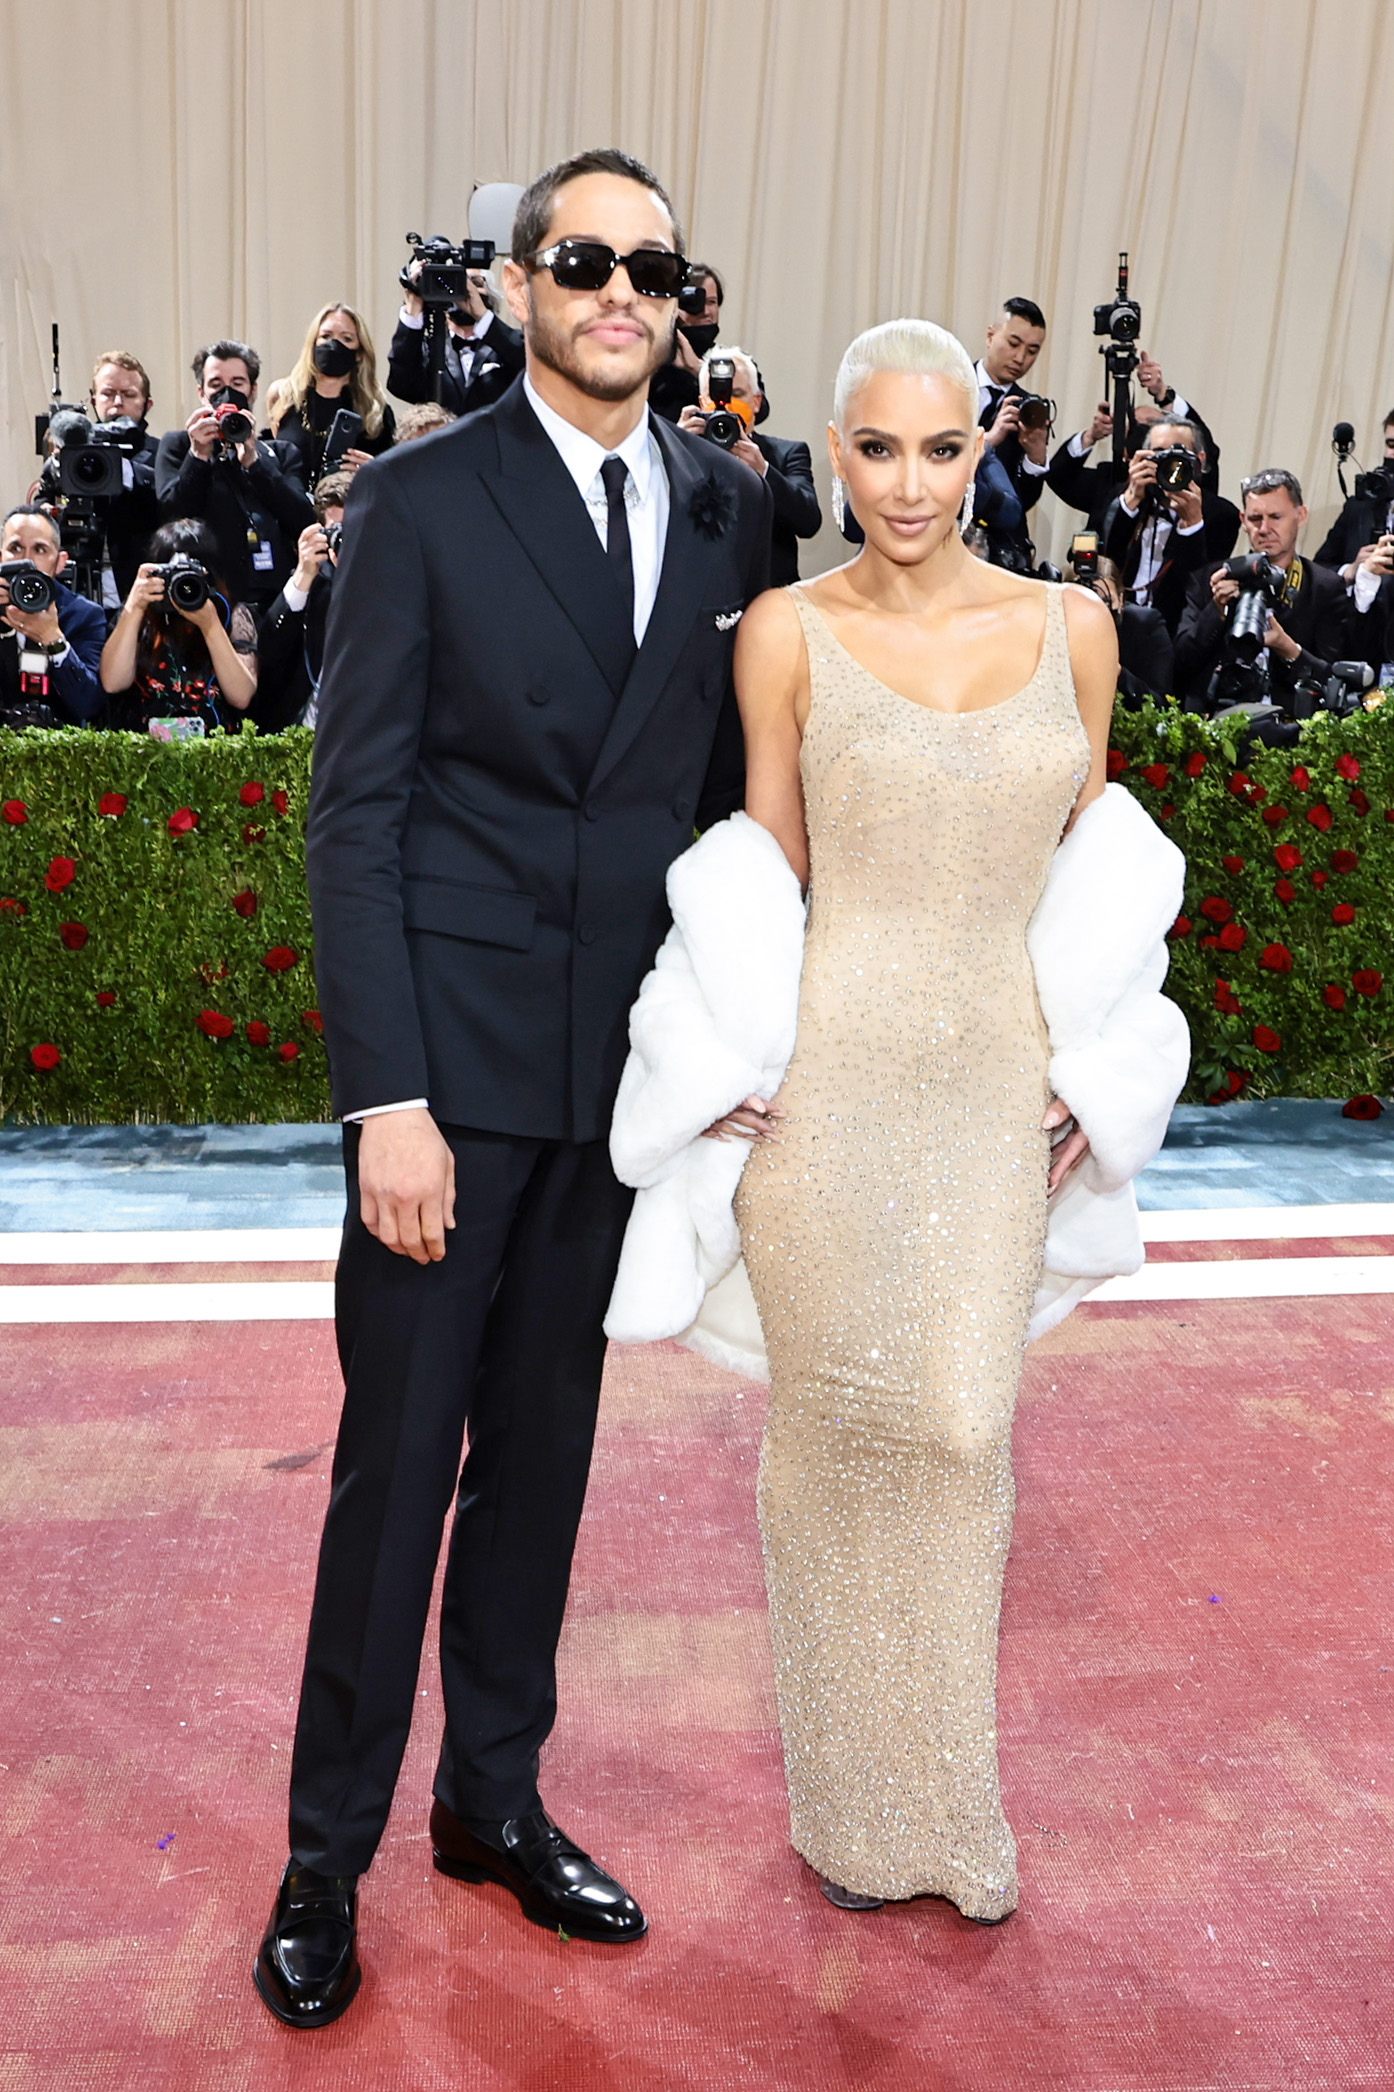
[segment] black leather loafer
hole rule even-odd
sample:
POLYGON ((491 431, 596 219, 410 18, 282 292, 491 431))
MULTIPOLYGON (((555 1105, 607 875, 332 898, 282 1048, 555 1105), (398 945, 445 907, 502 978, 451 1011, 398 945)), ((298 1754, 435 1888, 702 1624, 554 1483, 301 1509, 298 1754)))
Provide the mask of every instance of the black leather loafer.
POLYGON ((637 1940, 647 1931, 647 1921, 634 1899, 577 1846, 539 1809, 528 1816, 489 1826, 487 1836, 470 1829, 437 1798, 431 1811, 430 1824, 435 1869, 459 1881, 499 1883, 515 1895, 525 1915, 535 1924, 580 1940, 621 1943, 637 1940))
POLYGON ((273 2015, 289 2026, 311 2028, 326 2026, 346 2011, 360 1988, 361 1970, 356 1951, 356 1876, 328 1877, 289 1862, 253 1972, 258 1993, 273 2015))

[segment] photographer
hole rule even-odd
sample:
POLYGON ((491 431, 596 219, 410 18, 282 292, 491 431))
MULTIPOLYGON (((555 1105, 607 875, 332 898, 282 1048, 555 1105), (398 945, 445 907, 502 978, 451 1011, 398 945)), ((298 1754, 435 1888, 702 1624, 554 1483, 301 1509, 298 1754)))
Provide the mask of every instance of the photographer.
POLYGON ((312 491, 326 471, 352 471, 389 448, 394 440, 394 417, 376 377, 375 350, 364 321, 351 307, 338 303, 324 306, 312 322, 290 377, 274 382, 267 393, 268 418, 272 436, 295 444, 300 451, 304 484, 312 491), (327 463, 326 448, 337 413, 345 410, 356 416, 361 426, 327 463))
POLYGON ((653 411, 670 422, 678 423, 684 410, 697 405, 699 394, 699 365, 718 340, 725 285, 718 271, 710 265, 697 262, 689 266, 689 291, 702 290, 700 306, 693 299, 693 310, 679 305, 670 358, 650 379, 649 404, 653 411))
MULTIPOLYGON (((487 300, 487 279, 482 272, 470 271, 467 296, 445 311, 447 330, 441 404, 457 417, 489 406, 506 392, 524 368, 523 336, 502 319, 487 300)), ((395 397, 412 405, 433 399, 425 308, 421 297, 408 288, 389 350, 387 388, 395 397)), ((424 264, 418 257, 407 270, 408 277, 415 282, 424 264)))
MULTIPOLYGON (((1052 455, 1046 483, 1059 499, 1088 515, 1090 530, 1100 531, 1109 505, 1121 485, 1111 457, 1098 466, 1088 463, 1096 444, 1113 439, 1113 416, 1107 401, 1100 404, 1089 427, 1069 437, 1052 455)), ((1161 421, 1191 423, 1198 431, 1202 464, 1199 481, 1202 490, 1218 495, 1218 449, 1201 415, 1166 382, 1161 365, 1141 349, 1136 379, 1148 398, 1133 404, 1124 455, 1129 460, 1143 444, 1150 427, 1161 421)))
POLYGON ((168 519, 191 517, 206 519, 217 545, 217 563, 237 601, 260 609, 273 599, 293 567, 295 538, 314 518, 300 475, 300 453, 292 442, 257 440, 253 415, 260 365, 256 352, 241 342, 221 340, 199 350, 192 361, 200 402, 183 430, 167 432, 160 440, 155 465, 156 489, 162 516, 168 519))
POLYGON ((1240 517, 1232 503, 1205 490, 1199 481, 1207 455, 1196 423, 1166 414, 1150 425, 1142 446, 1131 457, 1126 484, 1107 510, 1100 533, 1102 550, 1123 573, 1128 600, 1157 608, 1174 636, 1186 602, 1186 589, 1192 575, 1207 564, 1227 557, 1237 539, 1240 517))
POLYGON ((713 347, 702 359, 698 369, 699 405, 685 408, 677 425, 692 434, 703 436, 714 405, 708 393, 709 366, 713 358, 727 358, 735 366, 730 405, 747 430, 728 452, 765 479, 773 500, 770 586, 782 587, 799 579, 798 541, 816 536, 822 524, 809 447, 804 441, 771 437, 755 431, 754 423, 765 403, 761 376, 752 358, 738 347, 713 347))
POLYGON ((985 354, 976 365, 979 388, 979 424, 986 432, 986 446, 994 451, 1005 472, 1025 517, 1037 501, 1048 474, 1049 421, 1033 419, 1033 426, 1021 425, 1022 405, 1031 397, 1020 382, 1034 366, 1044 344, 1047 325, 1042 309, 1030 298, 1010 297, 987 330, 985 354))
POLYGON ((1355 582, 1357 570, 1376 550, 1378 541, 1394 530, 1394 410, 1383 421, 1383 455, 1380 469, 1358 477, 1355 492, 1347 498, 1315 557, 1317 564, 1339 570, 1348 584, 1355 582))
MULTIPOLYGON (((1326 680, 1333 662, 1346 656, 1351 645, 1351 618, 1346 588, 1338 574, 1296 554, 1297 541, 1308 516, 1299 482, 1289 471, 1275 468, 1259 472, 1241 483, 1243 525, 1253 554, 1272 565, 1276 600, 1269 599, 1262 645, 1253 666, 1275 693, 1290 691, 1299 680, 1326 680)), ((1234 608, 1245 588, 1223 560, 1213 561, 1191 579, 1176 649, 1179 690, 1189 711, 1211 710, 1210 680, 1225 658, 1227 632, 1234 608)))
POLYGON ((113 727, 173 740, 206 733, 247 709, 257 688, 256 625, 246 605, 228 603, 217 564, 218 548, 210 527, 200 520, 182 519, 160 527, 150 543, 151 560, 143 563, 101 657, 100 677, 103 690, 110 694, 108 722, 113 727), (179 591, 192 582, 192 606, 179 609, 179 591))
POLYGON ((89 394, 94 422, 103 426, 129 420, 135 423, 140 448, 136 454, 122 459, 123 492, 97 501, 105 537, 101 571, 102 606, 116 614, 135 577, 136 567, 159 520, 154 471, 159 442, 147 429, 151 399, 149 379, 144 367, 131 352, 116 350, 99 355, 92 376, 89 394))
POLYGON ((0 525, 0 563, 28 563, 28 575, 0 572, 0 723, 7 726, 80 724, 92 720, 104 704, 98 673, 107 622, 100 608, 72 591, 58 579, 68 564, 55 519, 44 509, 27 504, 11 510, 0 525), (31 587, 36 575, 48 581, 53 601, 28 613, 11 601, 11 583, 22 593, 49 594, 49 589, 31 587))
POLYGON ((1128 707, 1136 710, 1148 697, 1163 698, 1174 691, 1174 650, 1171 636, 1160 614, 1150 607, 1126 602, 1121 574, 1114 562, 1088 546, 1086 537, 1077 536, 1071 547, 1067 577, 1097 594, 1110 608, 1118 635, 1120 665, 1118 690, 1128 707))
POLYGON ((353 476, 347 473, 323 477, 314 493, 316 521, 300 534, 296 570, 258 623, 258 680, 251 716, 261 732, 278 732, 293 724, 315 725, 326 626, 347 496, 353 476))

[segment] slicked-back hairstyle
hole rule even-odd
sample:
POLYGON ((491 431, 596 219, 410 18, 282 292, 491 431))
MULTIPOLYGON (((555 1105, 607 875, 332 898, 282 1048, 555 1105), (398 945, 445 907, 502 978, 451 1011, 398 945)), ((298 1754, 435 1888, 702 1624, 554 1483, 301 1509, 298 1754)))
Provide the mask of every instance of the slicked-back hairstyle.
POLYGON ((1207 459, 1207 453, 1203 435, 1197 424, 1186 417, 1165 414, 1143 429, 1142 448, 1157 447, 1150 442, 1156 430, 1167 430, 1188 432, 1199 464, 1204 465, 1207 459))
POLYGON ((614 147, 585 151, 547 169, 530 184, 520 200, 514 222, 511 243, 511 259, 523 265, 546 246, 557 192, 569 182, 587 174, 608 174, 637 182, 659 198, 672 220, 677 251, 684 251, 684 235, 669 197, 656 176, 642 162, 614 147))
POLYGON ((260 378, 260 359, 256 351, 243 342, 231 339, 221 339, 198 349, 193 358, 191 366, 197 385, 202 386, 205 367, 209 359, 223 360, 242 359, 247 369, 250 382, 254 387, 260 378))
POLYGON ((1024 320, 1029 325, 1046 331, 1047 323, 1044 313, 1037 303, 1024 297, 1011 297, 1004 300, 1001 310, 1006 315, 1024 320))
POLYGON ((0 535, 6 530, 9 523, 17 517, 31 517, 41 519, 49 526, 57 545, 61 550, 61 525, 51 511, 35 503, 17 504, 6 512, 0 520, 0 535))
POLYGON ((944 376, 963 394, 966 430, 977 427, 979 386, 975 367, 961 341, 947 330, 927 320, 903 318, 881 324, 859 335, 844 353, 835 381, 833 419, 839 433, 846 430, 848 410, 855 394, 870 377, 881 371, 944 376))

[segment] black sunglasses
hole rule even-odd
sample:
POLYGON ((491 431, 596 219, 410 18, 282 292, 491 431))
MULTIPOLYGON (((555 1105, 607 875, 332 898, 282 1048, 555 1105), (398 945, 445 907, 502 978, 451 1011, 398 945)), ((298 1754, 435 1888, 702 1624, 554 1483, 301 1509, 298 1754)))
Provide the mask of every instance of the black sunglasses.
POLYGON ((617 267, 624 266, 636 293, 647 297, 674 299, 687 280, 688 264, 684 255, 659 248, 640 248, 623 257, 603 243, 579 240, 564 240, 531 256, 531 267, 550 270, 559 287, 580 291, 597 291, 607 285, 617 267))

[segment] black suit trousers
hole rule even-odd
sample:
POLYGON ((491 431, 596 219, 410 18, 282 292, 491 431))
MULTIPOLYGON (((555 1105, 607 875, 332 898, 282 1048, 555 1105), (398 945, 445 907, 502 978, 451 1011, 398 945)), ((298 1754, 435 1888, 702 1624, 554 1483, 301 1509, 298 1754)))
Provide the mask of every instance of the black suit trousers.
POLYGON ((588 1475, 605 1349, 602 1324, 633 1194, 615 1180, 604 1141, 580 1144, 442 1127, 456 1159, 456 1220, 443 1261, 423 1267, 382 1247, 360 1221, 357 1192, 358 1127, 344 1129, 349 1206, 336 1284, 336 1329, 346 1389, 312 1611, 291 1780, 290 1848, 299 1862, 327 1873, 355 1875, 367 1869, 385 1827, 416 1701, 420 1655, 445 1517, 457 1498, 442 1596, 440 1657, 447 1720, 434 1791, 457 1815, 500 1821, 537 1808, 537 1757, 556 1716, 555 1655, 588 1475))

